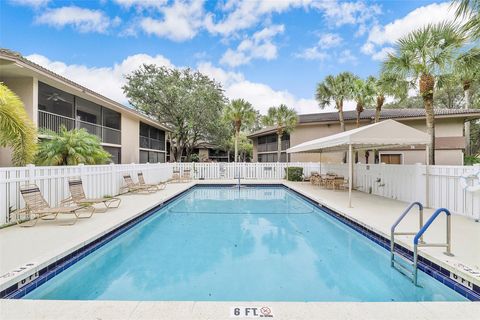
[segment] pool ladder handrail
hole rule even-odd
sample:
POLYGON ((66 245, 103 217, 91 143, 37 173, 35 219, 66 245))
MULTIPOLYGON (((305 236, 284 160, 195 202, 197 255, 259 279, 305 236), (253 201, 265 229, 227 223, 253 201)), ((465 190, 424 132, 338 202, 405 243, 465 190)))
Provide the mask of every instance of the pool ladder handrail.
POLYGON ((451 214, 449 210, 445 208, 438 208, 423 226, 423 205, 419 202, 412 202, 406 209, 392 226, 391 229, 390 245, 391 257, 391 266, 403 274, 410 277, 411 275, 412 282, 416 285, 418 285, 418 247, 446 247, 446 251, 444 254, 450 256, 454 256, 451 252, 451 214), (405 257, 398 255, 403 261, 413 268, 412 272, 409 271, 406 266, 395 259, 396 254, 394 250, 395 243, 394 239, 395 235, 414 235, 414 245, 413 264, 405 257), (446 215, 446 243, 427 243, 423 241, 423 236, 426 231, 433 222, 443 211, 446 215), (398 225, 414 206, 419 206, 419 225, 420 227, 418 232, 395 232, 395 230, 398 225))
MULTIPOLYGON (((408 270, 405 266, 395 259, 396 254, 394 248, 395 250, 395 235, 411 235, 416 236, 418 233, 418 231, 412 232, 395 232, 396 228, 405 217, 409 213, 413 207, 418 206, 419 210, 419 230, 421 230, 423 226, 423 205, 419 202, 413 202, 408 206, 391 227, 390 241, 391 263, 391 267, 396 269, 403 274, 407 276, 412 278, 412 281, 414 281, 415 274, 414 270, 412 271, 408 270), (395 265, 398 264, 398 267, 395 265)), ((407 259, 400 255, 398 255, 401 259, 414 269, 415 269, 415 265, 410 263, 407 259)))
POLYGON ((413 281, 415 285, 417 285, 418 273, 418 247, 445 247, 446 249, 445 255, 450 256, 454 256, 451 252, 451 214, 449 210, 445 208, 438 208, 433 214, 430 218, 415 236, 414 239, 414 259, 413 263, 414 267, 413 281), (421 240, 424 234, 429 227, 433 222, 441 213, 446 213, 446 243, 426 243, 421 240))

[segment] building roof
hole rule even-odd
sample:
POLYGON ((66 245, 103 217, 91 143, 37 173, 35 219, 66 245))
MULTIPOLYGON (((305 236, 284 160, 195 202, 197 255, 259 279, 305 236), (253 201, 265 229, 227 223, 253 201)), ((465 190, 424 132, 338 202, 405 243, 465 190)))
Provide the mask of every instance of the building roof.
MULTIPOLYGON (((397 120, 406 119, 425 118, 425 110, 420 108, 416 109, 382 109, 380 116, 380 120, 393 119, 397 120)), ((327 112, 325 113, 302 114, 298 116, 298 124, 330 123, 334 123, 339 121, 339 117, 338 112, 327 112)), ((451 118, 455 117, 472 118, 480 118, 480 109, 471 109, 467 110, 463 109, 435 109, 435 116, 441 118, 451 118)), ((251 138, 268 134, 275 132, 275 127, 266 127, 251 134, 247 137, 251 138)), ((375 109, 365 109, 360 116, 360 120, 369 120, 373 121, 375 116, 375 109)), ((355 110, 344 111, 344 121, 355 121, 357 114, 355 110)))
MULTIPOLYGON (((96 98, 104 101, 116 107, 117 108, 136 116, 147 123, 152 124, 166 131, 172 131, 170 129, 148 116, 132 108, 126 106, 94 91, 75 82, 39 65, 27 59, 17 52, 4 48, 0 48, 0 59, 5 59, 16 62, 18 64, 22 67, 26 66, 30 69, 36 72, 45 74, 54 79, 72 86, 84 93, 88 94, 96 98)), ((0 65, 4 65, 2 62, 0 65)))
POLYGON ((410 145, 425 145, 430 142, 430 138, 428 134, 419 130, 391 119, 387 119, 379 122, 320 138, 305 142, 293 147, 287 149, 286 153, 317 152, 324 152, 345 150, 352 146, 355 150, 362 149, 376 149, 410 145))

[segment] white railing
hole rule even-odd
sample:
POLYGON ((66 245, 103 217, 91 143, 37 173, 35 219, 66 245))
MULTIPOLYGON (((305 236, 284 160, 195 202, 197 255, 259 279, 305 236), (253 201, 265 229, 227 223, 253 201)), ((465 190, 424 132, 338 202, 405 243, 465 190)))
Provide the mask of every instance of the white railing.
POLYGON ((98 136, 102 142, 114 144, 121 144, 121 132, 120 130, 80 120, 40 110, 38 112, 39 129, 40 128, 48 129, 58 133, 63 125, 68 131, 77 128, 83 128, 91 134, 98 136))
MULTIPOLYGON (((475 219, 480 219, 480 192, 476 193, 469 192, 461 187, 460 181, 461 175, 476 175, 480 170, 480 166, 443 166, 437 165, 428 167, 428 196, 426 195, 427 181, 426 166, 421 164, 409 165, 394 165, 378 164, 372 165, 356 164, 354 168, 354 179, 353 184, 356 189, 360 191, 406 202, 419 201, 433 208, 445 207, 453 213, 475 219)), ((331 172, 348 176, 348 167, 344 164, 322 164, 322 173, 331 172)), ((478 184, 480 181, 470 177, 468 184, 478 184)))
POLYGON ((179 170, 182 175, 185 169, 189 169, 194 179, 204 180, 219 179, 257 179, 261 180, 280 179, 284 179, 287 166, 292 167, 296 166, 303 167, 305 175, 309 175, 313 171, 319 171, 320 167, 319 163, 278 163, 273 163, 177 163, 173 164, 175 170, 179 170))
MULTIPOLYGON (((286 166, 296 166, 304 168, 304 175, 308 176, 314 171, 322 173, 332 172, 346 177, 349 171, 346 164, 322 164, 321 169, 319 163, 170 163, 158 164, 132 164, 114 165, 39 167, 32 166, 22 167, 0 168, 0 225, 12 222, 15 218, 12 212, 25 206, 19 192, 19 186, 34 182, 39 186, 47 201, 54 206, 69 195, 67 182, 70 177, 81 177, 88 197, 99 197, 118 194, 123 182, 123 173, 130 173, 135 181, 138 172, 143 172, 148 183, 157 183, 171 178, 174 170, 179 170, 182 175, 186 169, 190 170, 193 179, 211 180, 220 179, 265 180, 277 180, 284 179, 286 166)), ((428 177, 428 197, 426 196, 427 184, 426 166, 419 164, 415 165, 355 164, 353 186, 360 191, 380 196, 407 202, 420 201, 432 208, 447 207, 452 213, 480 220, 480 193, 469 193, 461 187, 460 177, 465 174, 477 174, 480 170, 480 166, 430 166, 428 177)), ((471 184, 480 182, 472 178, 467 181, 471 184)))
POLYGON ((59 166, 37 167, 32 165, 25 167, 18 167, 0 168, 0 225, 12 222, 15 218, 15 210, 20 209, 24 207, 24 203, 19 191, 20 186, 33 183, 38 185, 47 202, 53 206, 59 205, 60 201, 69 196, 68 185, 68 179, 72 177, 81 177, 84 185, 86 196, 92 198, 97 198, 109 195, 111 196, 119 194, 120 187, 123 185, 123 174, 130 173, 134 181, 136 181, 138 172, 143 172, 147 183, 156 183, 170 179, 172 175, 172 168, 171 164, 166 164, 158 163, 156 164, 143 164, 101 165, 85 166, 81 165, 77 166, 59 166))

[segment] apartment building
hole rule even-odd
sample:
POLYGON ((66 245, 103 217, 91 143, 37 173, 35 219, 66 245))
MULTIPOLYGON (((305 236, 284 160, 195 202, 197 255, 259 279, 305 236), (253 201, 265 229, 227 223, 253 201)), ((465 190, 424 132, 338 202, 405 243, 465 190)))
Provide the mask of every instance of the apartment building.
MULTIPOLYGON (((464 121, 471 121, 480 118, 480 110, 448 109, 436 109, 435 114, 436 135, 435 144, 435 163, 441 165, 462 165, 463 161, 466 142, 464 134, 464 121)), ((284 135, 282 139, 282 150, 280 162, 285 162, 287 158, 285 150, 304 142, 341 132, 337 111, 328 113, 320 113, 299 115, 298 123, 295 129, 289 134, 284 135)), ((274 128, 268 127, 251 134, 249 138, 253 140, 253 161, 260 162, 277 162, 277 136, 274 128)), ((379 162, 390 164, 404 164, 425 163, 425 152, 424 147, 412 146, 408 148, 399 148, 379 151, 379 162)), ((424 109, 383 109, 379 120, 392 119, 426 132, 425 113, 424 109)), ((291 154, 289 161, 320 161, 320 154, 291 154)), ((375 110, 368 109, 361 113, 360 125, 364 126, 374 122, 375 110)), ((346 111, 344 115, 347 131, 356 127, 356 111, 346 111)), ((342 153, 326 153, 321 155, 321 160, 325 162, 336 163, 341 161, 343 157, 342 153)), ((374 163, 373 152, 366 153, 362 152, 358 157, 358 161, 362 163, 374 163)))
MULTIPOLYGON (((63 125, 66 129, 83 128, 100 138, 103 148, 112 155, 112 163, 145 163, 166 162, 166 132, 169 130, 147 116, 78 84, 38 65, 9 50, 0 49, 0 81, 17 94, 22 101, 28 114, 38 129, 47 129, 58 132, 63 125)), ((10 153, 5 149, 0 149, 0 166, 7 166, 11 165, 10 153)), ((41 135, 40 138, 49 138, 41 135)))

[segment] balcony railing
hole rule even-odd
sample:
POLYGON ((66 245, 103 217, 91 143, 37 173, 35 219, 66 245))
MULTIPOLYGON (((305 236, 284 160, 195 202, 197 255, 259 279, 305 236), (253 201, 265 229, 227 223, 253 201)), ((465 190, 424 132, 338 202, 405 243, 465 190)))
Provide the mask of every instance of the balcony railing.
POLYGON ((67 130, 71 130, 75 128, 83 128, 88 131, 88 132, 97 136, 105 143, 116 144, 121 144, 121 131, 117 129, 107 127, 67 117, 44 111, 40 110, 38 112, 38 120, 39 128, 48 129, 58 133, 63 125, 67 130))
POLYGON ((142 136, 140 136, 140 148, 151 149, 164 151, 165 149, 165 145, 164 141, 150 138, 142 136))

